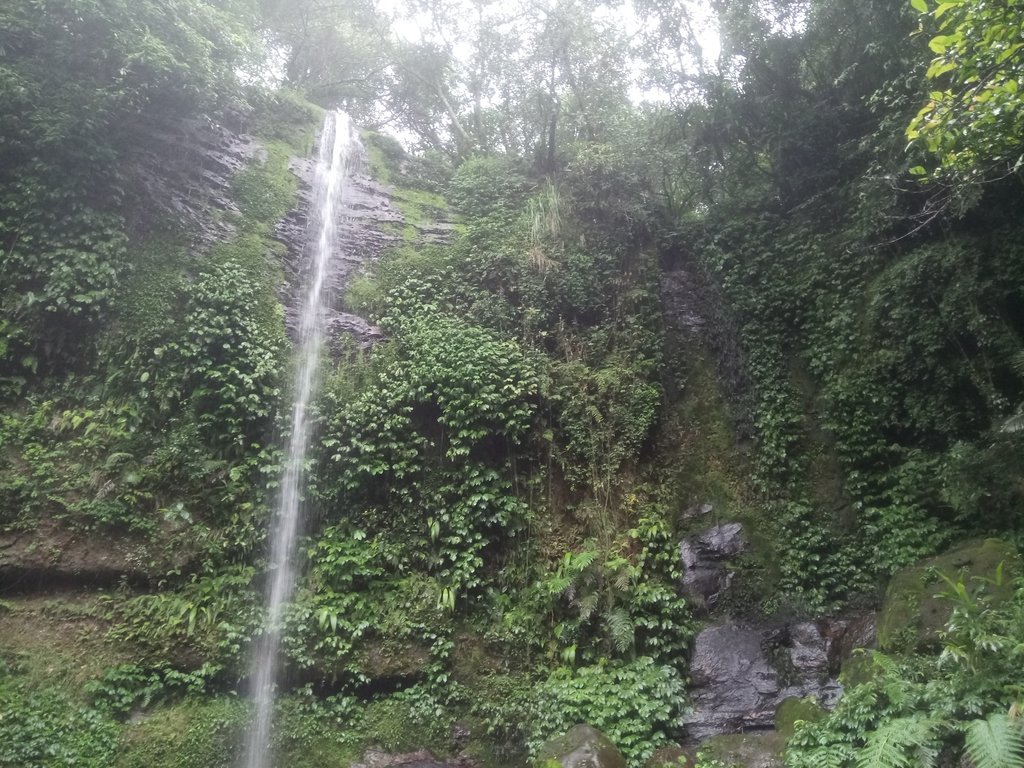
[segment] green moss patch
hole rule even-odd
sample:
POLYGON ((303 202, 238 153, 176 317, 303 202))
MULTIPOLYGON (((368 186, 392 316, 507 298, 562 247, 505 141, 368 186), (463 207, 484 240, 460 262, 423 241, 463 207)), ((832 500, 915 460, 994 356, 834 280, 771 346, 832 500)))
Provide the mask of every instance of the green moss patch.
POLYGON ((783 764, 782 755, 785 739, 784 734, 774 731, 737 734, 729 734, 712 737, 704 742, 701 750, 702 754, 731 768, 738 767, 757 766, 761 768, 780 768, 783 764))
POLYGON ((795 731, 796 723, 801 721, 812 722, 819 720, 825 713, 820 704, 813 698, 800 698, 792 697, 783 701, 776 710, 775 717, 776 730, 786 738, 792 736, 795 731))
POLYGON ((237 699, 225 697, 211 700, 188 700, 172 706, 162 707, 149 714, 126 725, 121 736, 114 768, 229 768, 237 764, 237 749, 245 722, 247 709, 237 699))
POLYGON ((5 600, 0 618, 0 660, 31 684, 61 685, 65 698, 82 699, 81 687, 87 682, 100 676, 106 668, 128 660, 126 649, 114 647, 105 640, 107 629, 101 597, 86 593, 70 593, 57 596, 12 597, 5 600))
POLYGON ((953 603, 941 596, 952 589, 945 579, 955 582, 961 577, 969 589, 986 587, 997 603, 1012 596, 1012 580, 1023 573, 1019 556, 1012 545, 998 539, 987 539, 967 544, 940 555, 926 559, 914 566, 897 572, 890 581, 878 623, 878 644, 882 651, 895 652, 926 648, 935 644, 953 609, 953 603), (1000 585, 990 583, 1001 564, 1003 576, 1000 585))

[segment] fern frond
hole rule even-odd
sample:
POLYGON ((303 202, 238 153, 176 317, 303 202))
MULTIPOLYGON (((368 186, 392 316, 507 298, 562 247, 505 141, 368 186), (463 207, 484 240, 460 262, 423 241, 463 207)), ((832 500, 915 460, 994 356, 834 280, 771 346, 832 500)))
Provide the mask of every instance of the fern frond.
POLYGON ((976 768, 1024 768, 1024 729, 1019 719, 1012 718, 1005 713, 994 713, 984 720, 975 720, 968 725, 965 732, 965 751, 976 768))
POLYGON ((624 652, 631 648, 634 642, 634 625, 628 613, 623 608, 615 608, 608 614, 606 622, 609 636, 617 651, 624 652))
POLYGON ((934 719, 917 716, 910 716, 890 720, 868 735, 865 745, 857 754, 857 768, 910 768, 914 766, 929 768, 933 765, 938 752, 934 748, 935 730, 940 722, 934 719))
POLYGON ((821 746, 816 748, 807 754, 806 765, 813 766, 813 768, 847 768, 850 755, 848 749, 840 745, 833 745, 831 746, 821 746))
POLYGON ((1015 414, 1007 418, 1003 423, 1001 427, 1002 431, 1013 433, 1024 430, 1024 409, 1019 409, 1015 414))
POLYGON ((1018 375, 1024 377, 1024 351, 1015 354, 1011 359, 1011 365, 1018 375))
POLYGON ((572 572, 579 574, 593 564, 598 554, 596 549, 589 548, 571 556, 571 568, 572 572))
POLYGON ((889 656, 879 651, 873 651, 871 654, 872 666, 886 676, 895 676, 898 670, 898 665, 896 661, 889 656))
POLYGON ((556 573, 541 584, 548 595, 561 595, 568 589, 571 584, 571 579, 556 573))
POLYGON ((934 744, 923 744, 916 747, 913 752, 915 759, 915 764, 924 768, 932 768, 936 765, 940 751, 939 747, 934 744))
POLYGON ((595 592, 591 592, 578 600, 579 617, 582 621, 586 621, 592 616, 598 605, 598 594, 595 592))
POLYGON ((631 586, 633 579, 633 574, 631 569, 627 568, 621 568, 616 574, 614 584, 617 590, 624 592, 631 586))

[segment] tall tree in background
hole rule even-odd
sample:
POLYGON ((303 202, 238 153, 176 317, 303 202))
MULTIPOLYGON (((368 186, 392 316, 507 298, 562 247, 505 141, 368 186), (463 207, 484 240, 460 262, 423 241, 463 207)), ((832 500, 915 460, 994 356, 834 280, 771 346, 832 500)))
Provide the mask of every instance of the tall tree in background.
POLYGON ((371 0, 322 2, 318 0, 261 0, 266 35, 277 58, 284 84, 306 92, 310 98, 324 105, 343 105, 359 119, 369 122, 375 118, 374 104, 388 85, 387 71, 391 63, 392 38, 386 18, 379 14, 371 0))

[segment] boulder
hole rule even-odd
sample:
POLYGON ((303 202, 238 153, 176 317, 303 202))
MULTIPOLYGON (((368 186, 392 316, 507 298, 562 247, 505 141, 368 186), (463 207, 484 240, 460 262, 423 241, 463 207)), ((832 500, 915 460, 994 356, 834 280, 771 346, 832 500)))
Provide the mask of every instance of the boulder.
POLYGON ((423 750, 408 753, 392 754, 378 748, 369 748, 360 762, 352 764, 351 768, 451 768, 461 764, 445 762, 434 757, 430 752, 423 750))
POLYGON ((702 746, 702 751, 727 766, 743 766, 743 768, 783 768, 784 763, 782 756, 784 745, 783 734, 773 731, 760 732, 720 735, 707 740, 702 746))
POLYGON ((683 520, 693 520, 705 517, 710 514, 714 510, 714 506, 710 501, 705 501, 698 504, 693 505, 682 512, 681 516, 683 520))
POLYGON ((588 725, 581 724, 573 727, 564 735, 551 740, 544 744, 538 755, 538 765, 546 766, 552 763, 559 765, 563 768, 627 768, 625 759, 616 747, 603 733, 588 725))
POLYGON ((916 565, 897 572, 890 581, 878 621, 878 644, 880 649, 887 652, 921 650, 937 645, 940 631, 952 615, 953 601, 940 596, 951 589, 943 577, 955 581, 961 576, 970 589, 980 586, 983 579, 993 579, 999 565, 1003 565, 1003 579, 1000 585, 989 584, 986 588, 995 601, 1005 600, 1013 594, 1012 580, 1023 573, 1019 555, 1011 545, 996 538, 968 543, 940 555, 923 560, 916 565))
POLYGON ((695 764, 695 759, 691 751, 678 746, 671 746, 657 749, 644 764, 644 768, 692 768, 695 764))
POLYGON ((399 688, 406 687, 426 677, 426 671, 430 661, 430 649, 422 644, 410 641, 402 642, 393 640, 385 641, 372 637, 366 643, 365 649, 361 655, 361 670, 364 676, 376 686, 387 688, 399 688))
POLYGON ((693 709, 683 720, 688 740, 695 742, 720 734, 773 728, 778 707, 788 698, 812 697, 826 706, 833 705, 843 689, 832 676, 829 654, 832 639, 826 623, 807 622, 769 626, 729 621, 713 625, 699 633, 695 641, 691 664, 692 698, 693 709))

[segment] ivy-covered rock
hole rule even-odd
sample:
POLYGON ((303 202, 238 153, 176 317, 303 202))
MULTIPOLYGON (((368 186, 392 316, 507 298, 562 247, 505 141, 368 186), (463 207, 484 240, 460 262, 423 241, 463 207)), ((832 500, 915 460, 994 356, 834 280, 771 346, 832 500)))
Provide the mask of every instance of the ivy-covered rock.
POLYGON ((613 743, 602 733, 589 725, 579 724, 570 729, 567 733, 546 743, 539 752, 538 764, 542 766, 560 766, 564 768, 627 768, 625 759, 613 743))
POLYGON ((962 573, 964 584, 979 583, 983 580, 995 580, 999 583, 989 584, 991 597, 998 602, 1013 595, 1012 580, 1023 573, 1019 555, 1011 544, 997 539, 987 539, 969 543, 897 572, 890 581, 878 623, 878 646, 885 652, 928 648, 937 644, 940 631, 950 617, 954 604, 941 596, 953 589, 953 584, 962 573), (1001 570, 1001 576, 997 579, 997 570, 1001 570))

